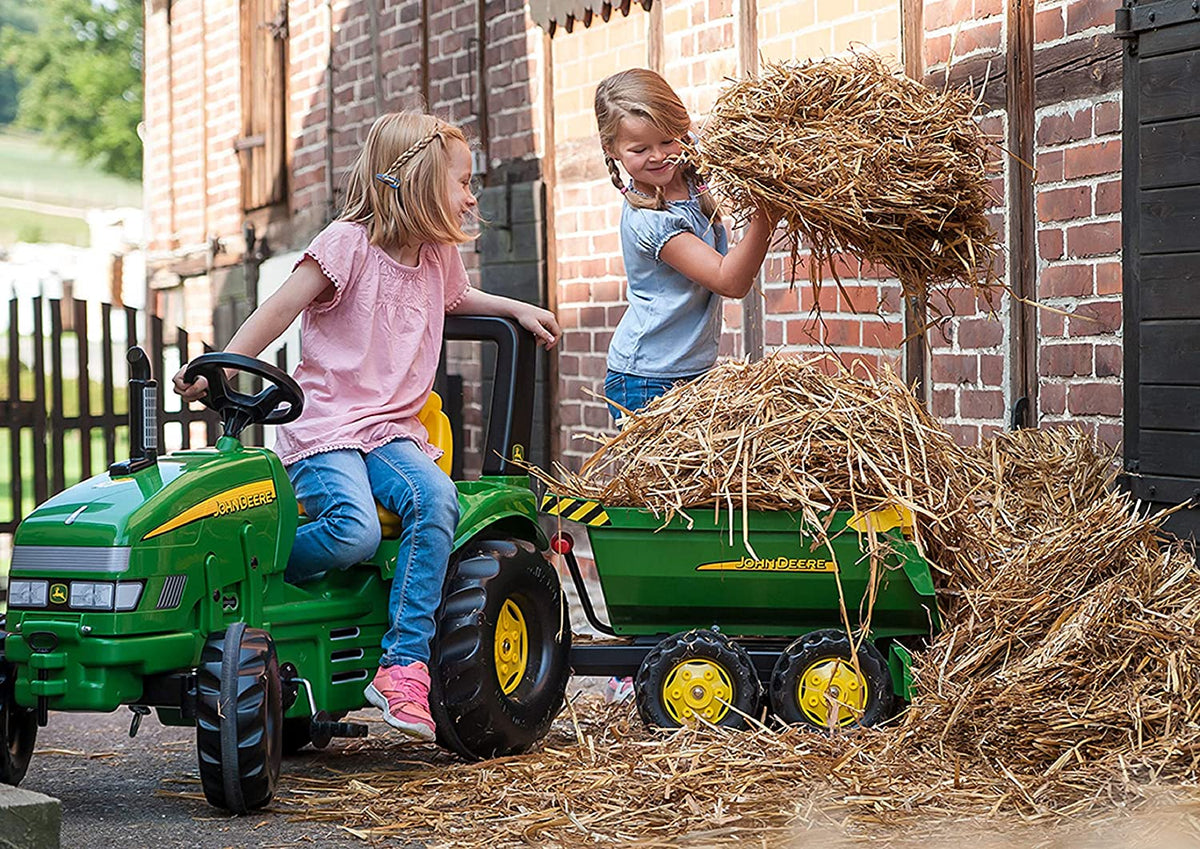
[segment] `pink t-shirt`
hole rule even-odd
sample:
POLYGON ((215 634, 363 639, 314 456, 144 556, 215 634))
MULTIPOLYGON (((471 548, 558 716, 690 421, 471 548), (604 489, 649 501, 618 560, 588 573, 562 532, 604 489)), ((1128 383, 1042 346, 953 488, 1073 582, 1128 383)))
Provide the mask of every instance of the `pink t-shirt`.
POLYGON ((330 302, 312 302, 303 313, 301 330, 302 358, 293 375, 305 393, 305 408, 299 419, 278 429, 275 451, 285 465, 328 450, 351 448, 367 452, 396 439, 411 439, 435 460, 442 452, 428 444, 428 434, 416 417, 431 392, 441 351, 445 312, 459 305, 469 290, 467 274, 456 245, 422 244, 417 267, 402 266, 380 248, 370 244, 365 226, 337 220, 315 237, 296 266, 309 256, 316 261, 337 290, 330 302))

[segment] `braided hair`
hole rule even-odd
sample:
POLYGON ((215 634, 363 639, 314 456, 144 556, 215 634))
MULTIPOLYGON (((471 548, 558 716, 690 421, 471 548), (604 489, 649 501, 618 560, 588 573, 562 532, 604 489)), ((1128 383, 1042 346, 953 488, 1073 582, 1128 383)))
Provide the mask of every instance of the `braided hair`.
MULTIPOLYGON (((661 75, 646 69, 631 69, 607 77, 597 87, 594 104, 600 139, 610 177, 614 185, 631 205, 640 208, 665 210, 666 202, 662 189, 657 186, 653 195, 643 194, 624 182, 616 159, 612 154, 621 123, 626 117, 646 120, 670 138, 689 140, 691 118, 679 97, 661 75)), ((683 176, 693 191, 698 194, 702 212, 713 221, 719 216, 719 207, 693 163, 683 160, 683 176)))
POLYGON ((344 207, 339 218, 367 226, 371 244, 397 246, 422 243, 459 244, 472 239, 463 230, 458 212, 450 209, 446 189, 448 180, 450 146, 457 142, 467 145, 465 135, 456 127, 430 115, 403 112, 386 114, 374 121, 363 148, 349 173, 344 207))

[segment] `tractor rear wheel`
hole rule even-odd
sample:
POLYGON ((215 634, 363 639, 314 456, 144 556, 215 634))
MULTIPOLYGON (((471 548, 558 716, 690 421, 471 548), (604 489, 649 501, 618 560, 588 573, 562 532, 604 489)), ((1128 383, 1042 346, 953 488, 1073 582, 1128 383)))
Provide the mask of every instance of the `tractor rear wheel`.
POLYGON ((273 797, 279 776, 283 729, 281 681, 275 648, 269 634, 239 622, 230 624, 224 633, 211 636, 204 647, 197 671, 197 745, 201 785, 210 804, 241 814, 266 805, 273 797))
POLYGON ((841 727, 877 725, 891 717, 894 703, 891 677, 884 657, 873 643, 863 640, 857 650, 858 669, 851 658, 856 654, 846 633, 835 629, 821 629, 802 636, 784 650, 777 661, 771 678, 770 697, 773 713, 786 724, 804 723, 826 731, 841 727))
POLYGON ((750 657, 742 648, 722 634, 709 629, 699 629, 672 635, 662 640, 646 655, 635 678, 634 689, 639 713, 646 725, 673 728, 700 721, 731 728, 745 728, 757 709, 761 694, 761 687, 750 657))
POLYGON ((530 542, 516 539, 492 539, 473 542, 449 565, 431 658, 431 710, 436 723, 439 743, 463 757, 474 760, 524 752, 545 734, 562 705, 569 672, 570 624, 557 573, 530 542))
POLYGON ((15 686, 15 671, 12 665, 6 662, 0 654, 0 783, 16 786, 24 778, 33 752, 37 733, 36 710, 16 705, 14 692, 15 686))

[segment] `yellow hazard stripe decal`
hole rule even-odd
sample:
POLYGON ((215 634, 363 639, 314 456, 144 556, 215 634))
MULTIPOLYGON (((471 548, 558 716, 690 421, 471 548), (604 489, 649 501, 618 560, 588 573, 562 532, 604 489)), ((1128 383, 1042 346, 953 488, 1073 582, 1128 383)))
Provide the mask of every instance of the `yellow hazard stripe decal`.
POLYGON ((273 480, 268 479, 240 486, 215 495, 189 508, 146 534, 142 539, 146 540, 169 532, 196 521, 247 509, 275 501, 276 492, 273 480))
POLYGON ((605 526, 612 523, 603 506, 594 501, 568 497, 561 497, 551 494, 545 494, 541 502, 541 511, 553 515, 592 526, 605 526))

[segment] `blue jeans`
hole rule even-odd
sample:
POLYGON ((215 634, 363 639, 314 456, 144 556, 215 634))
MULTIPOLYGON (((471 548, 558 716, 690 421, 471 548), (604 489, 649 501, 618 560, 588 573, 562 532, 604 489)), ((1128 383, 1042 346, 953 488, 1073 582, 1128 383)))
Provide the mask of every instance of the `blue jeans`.
POLYGON ((298 461, 287 468, 298 499, 311 521, 299 527, 285 574, 286 581, 299 584, 317 579, 330 570, 348 568, 374 555, 382 538, 374 500, 401 518, 403 527, 389 601, 389 630, 383 635, 381 666, 406 665, 416 661, 428 663, 435 620, 459 515, 456 486, 414 442, 397 439, 366 454, 352 449, 328 451, 298 461))
MULTIPOLYGON (((684 377, 670 378, 645 377, 617 372, 609 370, 605 379, 604 394, 606 398, 619 404, 631 412, 636 412, 680 383, 688 382, 702 376, 703 373, 684 377)), ((612 404, 608 404, 614 422, 623 418, 623 413, 612 404)))

